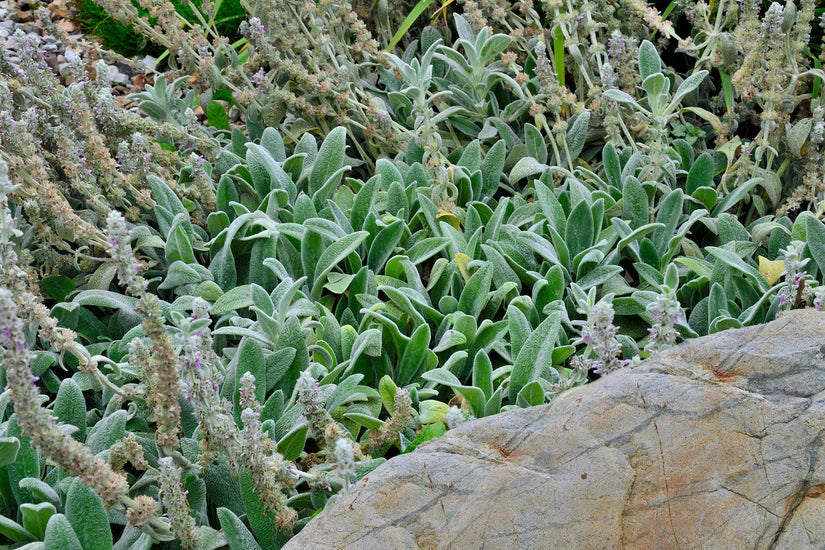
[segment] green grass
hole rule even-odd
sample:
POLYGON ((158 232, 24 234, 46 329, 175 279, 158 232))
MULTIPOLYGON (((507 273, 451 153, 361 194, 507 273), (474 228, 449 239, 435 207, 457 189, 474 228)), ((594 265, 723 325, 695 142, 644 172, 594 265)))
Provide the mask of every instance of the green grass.
MULTIPOLYGON (((132 26, 125 25, 113 18, 101 7, 92 0, 78 0, 76 5, 78 10, 78 19, 84 33, 94 36, 107 48, 126 56, 145 54, 157 55, 163 52, 163 48, 153 44, 134 30, 132 26)), ((246 15, 238 0, 225 0, 222 4, 216 18, 217 29, 223 35, 235 40, 238 36, 238 26, 246 15)), ((179 0, 171 0, 178 12, 189 21, 194 22, 196 19, 192 10, 186 3, 179 0)), ((201 4, 201 0, 192 0, 197 7, 201 4)))

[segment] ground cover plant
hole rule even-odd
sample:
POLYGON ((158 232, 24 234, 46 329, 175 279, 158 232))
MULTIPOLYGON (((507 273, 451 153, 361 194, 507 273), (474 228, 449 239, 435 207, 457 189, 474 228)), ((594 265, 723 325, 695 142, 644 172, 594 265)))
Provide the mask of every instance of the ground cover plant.
MULTIPOLYGON (((232 43, 219 27, 221 2, 198 4, 182 19, 171 3, 147 0, 134 5, 103 0, 100 5, 167 53, 168 69, 136 96, 142 117, 113 100, 104 65, 76 58, 59 78, 41 59, 38 44, 19 34, 16 58, 0 52, 0 370, 0 544, 35 549, 278 548, 331 501, 378 465, 470 419, 549 402, 561 392, 627 367, 684 339, 773 320, 783 310, 821 306, 825 268, 822 143, 825 136, 819 19, 812 1, 784 5, 751 1, 653 7, 640 2, 422 2, 405 4, 296 1, 243 2, 242 41, 232 43)), ((42 24, 66 41, 43 11, 42 24)))

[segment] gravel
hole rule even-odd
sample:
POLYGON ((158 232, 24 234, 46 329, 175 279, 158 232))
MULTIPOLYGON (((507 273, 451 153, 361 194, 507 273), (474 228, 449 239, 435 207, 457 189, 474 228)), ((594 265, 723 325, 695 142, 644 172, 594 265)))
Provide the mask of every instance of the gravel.
MULTIPOLYGON (((79 56, 85 56, 89 42, 85 40, 83 34, 76 32, 77 24, 71 21, 70 17, 74 9, 71 5, 71 0, 52 0, 48 2, 28 2, 24 0, 0 0, 0 45, 12 62, 18 61, 17 45, 13 35, 20 29, 30 40, 39 37, 41 41, 41 50, 47 63, 56 74, 65 74, 70 62, 79 56), (81 51, 73 51, 58 43, 55 37, 44 33, 37 19, 37 10, 39 5, 44 5, 52 12, 52 20, 69 33, 69 37, 78 41, 81 51)), ((108 80, 115 85, 115 94, 124 95, 142 90, 132 84, 133 70, 128 64, 116 62, 108 64, 108 80)), ((144 61, 156 61, 150 55, 144 61)))

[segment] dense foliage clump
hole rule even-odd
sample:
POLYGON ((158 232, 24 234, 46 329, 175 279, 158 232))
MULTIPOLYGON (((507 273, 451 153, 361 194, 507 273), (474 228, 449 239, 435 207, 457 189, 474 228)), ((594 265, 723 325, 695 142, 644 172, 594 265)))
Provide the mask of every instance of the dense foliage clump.
POLYGON ((278 548, 332 500, 379 464, 473 418, 551 401, 562 392, 634 364, 685 339, 772 320, 785 309, 822 306, 825 266, 824 107, 822 103, 821 34, 813 0, 784 5, 755 2, 673 3, 664 14, 638 0, 565 2, 465 1, 459 4, 365 2, 288 0, 245 2, 237 42, 220 26, 222 2, 194 4, 183 18, 170 1, 101 2, 101 7, 166 52, 169 70, 135 97, 144 116, 123 109, 105 79, 105 65, 75 60, 58 79, 38 55, 38 45, 20 33, 16 58, 0 53, 0 370, 6 390, 0 398, 0 544, 51 548, 278 548))

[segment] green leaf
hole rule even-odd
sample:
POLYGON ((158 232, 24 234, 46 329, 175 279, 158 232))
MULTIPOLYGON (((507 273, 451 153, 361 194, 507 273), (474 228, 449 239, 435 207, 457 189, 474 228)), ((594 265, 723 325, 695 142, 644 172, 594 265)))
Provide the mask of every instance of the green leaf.
POLYGON ((406 254, 414 266, 428 259, 442 251, 449 245, 450 241, 449 237, 428 237, 417 242, 408 249, 406 254))
POLYGON ((553 39, 554 61, 556 73, 556 76, 559 86, 564 87, 565 85, 565 77, 566 73, 565 66, 565 36, 561 25, 556 25, 553 29, 553 39))
POLYGON ((86 444, 91 450, 93 454, 97 454, 104 450, 108 449, 117 441, 121 439, 125 436, 125 429, 128 413, 124 410, 118 410, 99 421, 91 430, 86 440, 86 444))
POLYGON ((390 224, 379 231, 372 243, 368 254, 367 263, 369 268, 375 272, 379 273, 398 245, 403 235, 406 228, 404 221, 399 219, 390 224))
POLYGON ((19 448, 15 461, 5 467, 8 474, 8 481, 15 500, 19 503, 27 502, 31 500, 31 493, 27 490, 19 487, 19 482, 23 479, 29 477, 40 478, 40 461, 37 449, 32 446, 30 437, 21 435, 21 429, 18 423, 15 415, 10 418, 7 424, 7 429, 5 437, 19 439, 19 448))
POLYGON ((547 146, 541 133, 534 125, 527 123, 524 128, 525 134, 525 143, 528 156, 535 159, 540 163, 546 163, 548 155, 547 146))
POLYGON ((483 350, 479 350, 474 359, 472 374, 472 385, 482 390, 487 400, 492 396, 493 391, 492 368, 492 364, 487 353, 483 350))
POLYGON ((466 313, 473 317, 478 318, 487 302, 493 275, 492 267, 489 263, 485 263, 482 267, 477 270, 470 278, 461 293, 458 306, 459 311, 466 313))
POLYGON ((568 218, 565 230, 565 241, 568 247, 570 257, 573 258, 581 252, 593 245, 594 229, 594 224, 593 213, 590 205, 585 201, 580 201, 575 207, 568 218))
POLYGON ((201 274, 193 267, 184 263, 183 261, 177 260, 172 263, 168 268, 167 275, 162 284, 157 288, 160 290, 166 290, 189 284, 196 284, 201 282, 201 274))
POLYGON ((269 127, 264 130, 260 143, 270 154, 275 161, 282 164, 286 159, 286 151, 284 146, 284 142, 279 132, 275 128, 269 127))
POLYGON ((589 110, 585 110, 578 115, 566 133, 567 151, 569 154, 568 161, 572 167, 575 161, 581 153, 585 145, 590 122, 591 114, 589 110))
POLYGON ((428 324, 420 324, 413 332, 410 339, 407 343, 398 365, 397 376, 398 385, 404 386, 413 381, 415 376, 423 365, 423 360, 429 347, 431 336, 431 332, 428 324))
POLYGON ((483 184, 482 189, 482 197, 491 196, 495 193, 499 186, 501 176, 505 165, 506 151, 506 144, 504 140, 498 140, 487 152, 482 163, 481 168, 483 184))
POLYGON ((763 178, 759 177, 751 179, 739 186, 726 196, 718 203, 713 211, 713 216, 717 216, 733 207, 737 203, 749 195, 753 189, 755 187, 763 182, 763 178))
POLYGON ((612 265, 608 265, 604 266, 598 266, 594 268, 585 275, 576 281, 583 291, 603 284, 623 271, 623 267, 612 265))
POLYGON ((11 519, 4 516, 0 515, 0 534, 16 542, 27 542, 34 541, 35 537, 30 533, 21 525, 11 519))
POLYGON ((41 284, 46 292, 56 301, 59 302, 65 301, 66 297, 73 291, 75 290, 75 284, 70 278, 63 276, 56 275, 43 278, 41 284))
POLYGON ((709 73, 707 70, 700 70, 687 77, 678 87, 666 111, 670 112, 677 108, 682 99, 687 95, 695 90, 704 80, 709 73))
POLYGON ((226 508, 217 508, 217 514, 222 530, 226 536, 226 540, 230 550, 261 550, 253 535, 246 527, 240 519, 230 510, 226 508))
POLYGON ((761 292, 767 292, 768 288, 766 280, 759 273, 757 269, 747 264, 736 254, 729 250, 717 247, 710 246, 706 248, 707 252, 727 265, 748 276, 752 282, 756 284, 761 292))
POLYGON ((411 443, 405 449, 402 454, 405 454, 414 451, 417 447, 426 442, 435 439, 445 434, 447 430, 445 424, 441 422, 436 422, 424 426, 421 431, 411 443))
POLYGON ((308 190, 310 197, 321 189, 330 177, 344 166, 346 143, 346 127, 335 127, 327 136, 324 140, 320 148, 311 172, 308 190))
POLYGON ((152 547, 153 543, 148 533, 143 532, 140 530, 127 523, 120 537, 113 547, 113 550, 148 550, 152 547))
MULTIPOLYGON (((263 200, 273 189, 281 189, 287 192, 289 197, 294 197, 296 190, 295 184, 285 170, 273 157, 269 150, 262 146, 254 143, 246 143, 247 150, 245 157, 247 161, 247 166, 251 176, 253 185, 258 196, 257 200, 263 200)), ((226 190, 231 193, 231 189, 226 190)))
POLYGON ((691 194, 700 187, 713 187, 714 165, 712 156, 708 152, 704 152, 695 160, 688 174, 685 190, 688 194, 691 194))
POLYGON ((20 488, 27 489, 31 492, 34 497, 41 502, 49 502, 57 508, 62 508, 62 502, 58 494, 51 486, 37 478, 23 478, 18 484, 20 488))
POLYGON ((380 395, 384 409, 391 414, 394 412, 395 400, 395 395, 398 388, 389 375, 383 375, 379 381, 378 387, 378 391, 380 395))
POLYGON ((474 172, 481 168, 481 149, 479 140, 472 140, 465 148, 456 165, 466 167, 470 173, 474 172))
POLYGON ((85 399, 81 390, 77 383, 71 378, 66 378, 61 383, 54 403, 53 412, 59 422, 75 426, 79 429, 71 435, 72 437, 81 442, 85 440, 87 427, 86 418, 86 408, 85 399))
POLYGON ((509 176, 509 183, 512 185, 519 180, 542 173, 547 170, 548 166, 531 157, 522 157, 512 169, 509 176))
POLYGON ((710 210, 716 205, 718 194, 716 190, 709 187, 700 187, 694 191, 691 195, 695 199, 699 200, 706 209, 710 210))
POLYGON ((533 381, 524 386, 520 391, 517 398, 517 402, 524 407, 541 405, 544 401, 544 391, 541 385, 538 381, 533 381))
POLYGON ((218 129, 228 131, 230 130, 228 114, 223 106, 216 101, 209 101, 206 112, 208 125, 218 129))
MULTIPOLYGON (((437 368, 421 374, 423 379, 449 387, 461 395, 468 401, 475 416, 481 418, 484 414, 484 405, 486 401, 483 391, 479 388, 471 386, 466 386, 462 385, 457 377, 446 368, 437 368)), ((462 352, 466 357, 466 353, 462 352)))
POLYGON ((343 237, 326 248, 322 254, 315 269, 314 279, 312 285, 310 295, 310 300, 319 300, 323 286, 326 282, 326 276, 335 266, 357 248, 370 234, 366 231, 357 231, 343 237))
POLYGON ((368 429, 378 429, 385 424, 384 422, 372 416, 360 413, 351 412, 353 413, 344 413, 343 417, 354 421, 360 425, 368 429))
POLYGON ((323 239, 320 233, 308 227, 301 241, 300 251, 302 268, 305 276, 312 277, 314 270, 317 265, 323 250, 323 239))
MULTIPOLYGON (((731 113, 733 109, 733 89, 730 74, 720 68, 718 68, 720 78, 722 85, 724 100, 727 112, 731 113)), ((813 97, 816 97, 815 92, 813 97)))
POLYGON ((83 306, 89 306, 106 307, 120 310, 136 318, 138 317, 134 309, 138 299, 132 297, 123 295, 119 293, 106 290, 85 290, 76 295, 73 302, 83 306))
POLYGON ((605 175, 610 185, 618 189, 622 189, 622 185, 621 164, 617 153, 612 143, 607 143, 604 147, 602 151, 603 167, 605 171, 605 175))
MULTIPOLYGON (((188 212, 178 197, 164 180, 150 173, 146 178, 152 189, 152 198, 156 201, 158 205, 166 209, 171 213, 173 217, 178 214, 184 214, 188 216, 188 212)), ((162 234, 166 235, 166 231, 162 231, 162 234)))
POLYGON ((376 176, 369 179, 361 188, 356 195, 350 215, 352 227, 357 230, 362 229, 366 219, 371 210, 380 178, 376 176))
POLYGON ((57 511, 53 504, 46 502, 37 504, 27 503, 21 504, 19 508, 22 518, 24 528, 38 539, 41 540, 45 537, 46 529, 49 520, 57 511))
POLYGON ((635 110, 645 113, 649 113, 650 112, 640 106, 633 97, 628 94, 627 93, 617 89, 610 89, 603 92, 603 97, 621 103, 628 104, 635 108, 635 110))
POLYGON ((510 379, 509 395, 511 403, 515 404, 519 393, 524 386, 537 379, 542 369, 547 366, 552 366, 552 356, 561 322, 561 313, 557 310, 551 312, 543 322, 529 336, 516 357, 510 379))
POLYGON ((806 240, 808 249, 819 269, 820 274, 825 274, 825 225, 813 216, 808 216, 805 221, 806 225, 806 240))
POLYGON ((567 219, 564 209, 555 194, 554 190, 548 186, 543 182, 536 182, 535 189, 537 198, 541 207, 542 211, 550 225, 554 227, 559 234, 565 234, 567 219))
POLYGON ((623 218, 634 230, 648 223, 649 219, 649 210, 650 206, 647 194, 642 184, 634 177, 628 177, 625 182, 623 190, 623 218))
POLYGON ((241 309, 246 308, 254 304, 252 297, 251 285, 242 285, 231 289, 219 297, 211 307, 210 312, 215 318, 225 314, 241 309))
POLYGON ((20 448, 20 442, 17 437, 0 437, 0 467, 14 463, 20 448))
POLYGON ((69 489, 66 499, 65 516, 77 535, 83 550, 112 550, 113 539, 108 517, 102 500, 89 488, 84 485, 79 479, 75 479, 69 489))
POLYGON ((302 454, 308 433, 309 427, 309 423, 305 423, 299 426, 293 426, 291 430, 277 443, 277 451, 283 455, 284 459, 292 461, 296 460, 302 454))
POLYGON ((661 202, 659 206, 659 211, 656 217, 656 222, 662 225, 655 230, 653 236, 653 242, 656 249, 660 254, 664 255, 667 250, 668 243, 675 233, 682 213, 684 200, 682 191, 679 189, 675 189, 668 194, 661 202))
POLYGON ((49 518, 45 531, 44 542, 44 550, 84 550, 77 535, 64 514, 55 514, 49 518))
POLYGON ((661 73, 661 60, 655 46, 648 40, 644 40, 639 48, 638 58, 639 70, 642 81, 643 80, 656 73, 661 73))
POLYGON ((386 50, 391 51, 408 31, 424 11, 429 7, 433 0, 419 0, 401 24, 388 45, 386 50))

